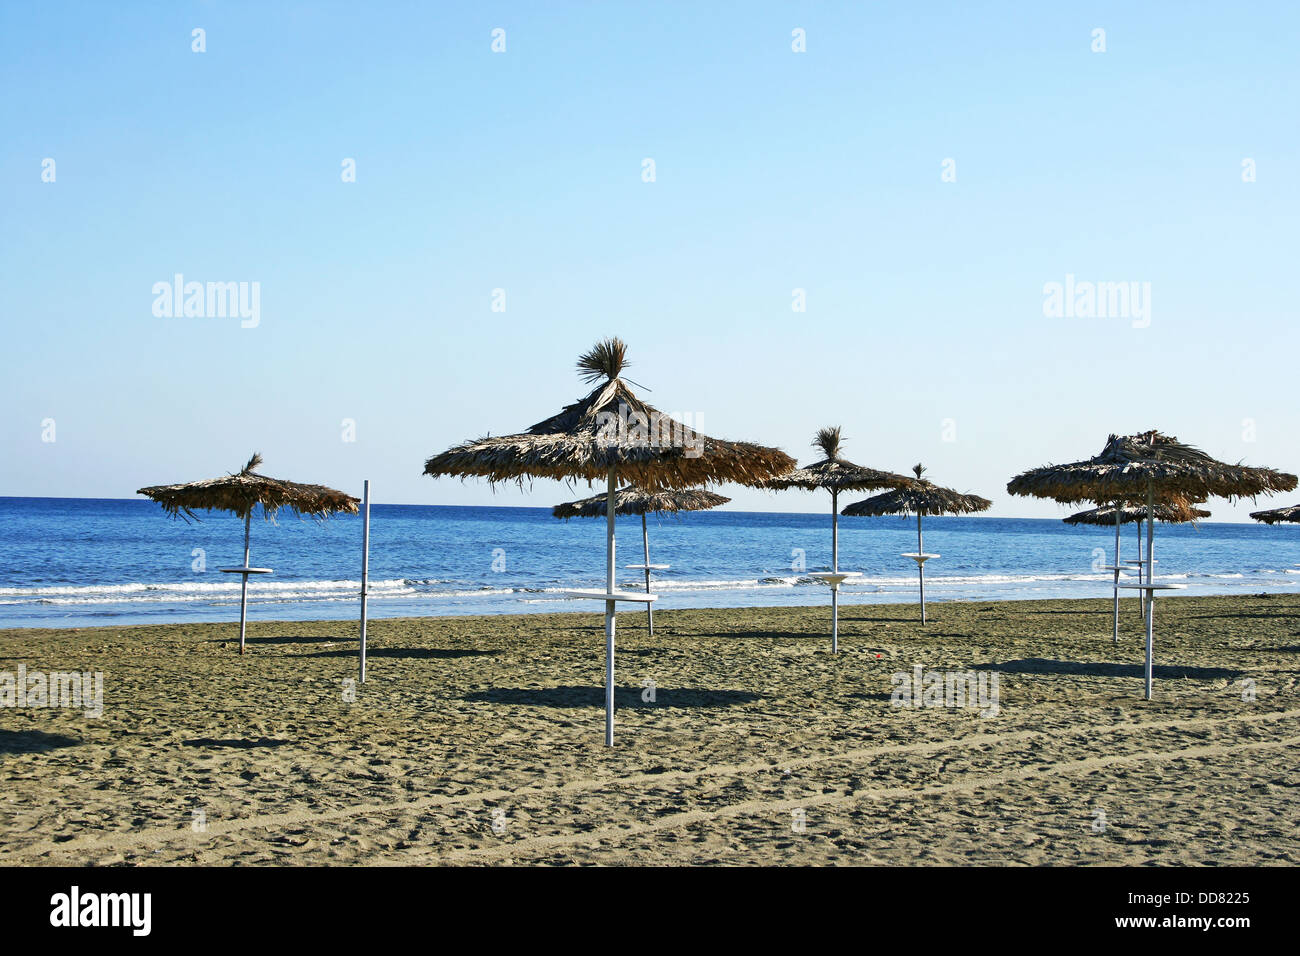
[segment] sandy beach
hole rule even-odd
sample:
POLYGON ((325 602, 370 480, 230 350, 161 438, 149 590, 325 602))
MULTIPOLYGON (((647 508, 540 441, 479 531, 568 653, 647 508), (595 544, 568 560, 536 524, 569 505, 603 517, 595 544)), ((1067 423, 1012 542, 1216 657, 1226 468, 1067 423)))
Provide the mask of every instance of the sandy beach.
POLYGON ((1156 608, 1156 699, 1142 700, 1140 619, 1134 600, 1123 602, 1121 644, 1111 644, 1108 600, 936 604, 924 630, 913 606, 849 606, 841 608, 841 655, 829 654, 828 607, 658 611, 653 640, 636 613, 619 616, 618 747, 603 747, 603 632, 596 613, 373 621, 368 682, 349 702, 345 680, 356 676, 356 622, 251 623, 248 656, 237 656, 237 624, 0 631, 0 672, 103 671, 103 714, 37 707, 0 709, 0 753, 6 784, 0 806, 0 863, 6 864, 1030 864, 1300 864, 1300 689, 1300 596, 1170 598, 1156 608), (892 676, 916 667, 999 675, 999 709, 993 717, 968 707, 891 707, 892 676))

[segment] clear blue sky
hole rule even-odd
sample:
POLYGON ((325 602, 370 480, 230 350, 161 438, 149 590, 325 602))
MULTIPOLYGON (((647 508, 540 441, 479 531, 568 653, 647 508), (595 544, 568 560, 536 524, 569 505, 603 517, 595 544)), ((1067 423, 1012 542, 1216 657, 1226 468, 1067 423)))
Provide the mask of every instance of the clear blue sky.
MULTIPOLYGON (((1296 395, 1300 3, 767 3, 701 4, 11 3, 0 4, 0 271, 4 313, 0 494, 128 497, 143 484, 217 475, 262 450, 267 473, 357 490, 368 476, 381 502, 550 505, 572 492, 548 481, 523 491, 421 476, 423 459, 464 438, 522 430, 584 393, 572 361, 599 337, 617 333, 630 343, 631 376, 661 410, 697 413, 705 433, 778 445, 807 462, 815 428, 841 423, 850 459, 897 471, 924 460, 936 481, 994 498, 999 516, 1059 516, 1060 507, 1004 494, 1013 472, 1097 453, 1108 433, 1158 427, 1228 460, 1300 469, 1296 395), (190 280, 260 282, 260 325, 246 330, 233 318, 155 318, 153 285, 178 273, 190 280), (1151 283, 1150 327, 1123 318, 1046 318, 1043 285, 1078 279, 1151 283), (807 313, 791 311, 792 289, 807 289, 807 313), (793 29, 806 30, 807 53, 791 52, 793 29), (206 30, 206 53, 191 52, 193 28, 206 30), (343 159, 356 159, 356 183, 341 182, 343 159), (490 310, 494 288, 506 289, 506 312, 490 310), (56 182, 41 182, 43 159, 56 160, 56 182), (356 442, 342 442, 342 419, 356 420, 356 442), (496 27, 506 29, 506 53, 491 52, 496 27), (1257 182, 1242 182, 1244 158, 1256 161, 1257 182), (656 182, 641 181, 645 157, 656 160, 656 182), (955 159, 957 182, 940 181, 946 158, 955 159), (42 441, 44 419, 55 420, 55 442, 42 441), (1100 26, 1107 52, 1090 50, 1100 26)), ((736 508, 822 511, 824 496, 731 489, 736 508)), ((1243 520, 1246 509, 1215 503, 1215 518, 1243 520)))

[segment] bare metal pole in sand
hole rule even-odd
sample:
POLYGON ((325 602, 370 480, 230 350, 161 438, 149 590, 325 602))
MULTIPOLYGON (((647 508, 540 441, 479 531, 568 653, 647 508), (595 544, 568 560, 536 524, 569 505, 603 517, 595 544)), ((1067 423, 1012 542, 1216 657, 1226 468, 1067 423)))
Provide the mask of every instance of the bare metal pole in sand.
MULTIPOLYGON (((1145 679, 1145 696, 1149 701, 1152 697, 1154 591, 1147 589, 1146 624, 1146 656, 1145 679)), ((1153 582, 1153 553, 1154 497, 1153 484, 1149 479, 1147 499, 1147 548, 1146 582, 1149 588, 1153 582)))
MULTIPOLYGON (((832 573, 838 573, 838 508, 837 504, 838 490, 832 487, 832 518, 833 536, 832 573)), ((838 653, 838 582, 832 582, 832 653, 838 653)))
POLYGON ((1114 606, 1114 626, 1113 635, 1114 643, 1118 644, 1119 612, 1119 581, 1121 562, 1121 503, 1117 500, 1115 504, 1115 558, 1113 574, 1114 606))
POLYGON ((243 566, 241 577, 240 641, 240 655, 245 653, 248 570, 250 562, 250 541, 251 505, 245 520, 245 532, 243 566))
MULTIPOLYGON (((926 622, 925 596, 924 585, 924 560, 918 559, 918 568, 920 595, 921 622, 924 626, 926 622)), ((924 553, 922 535, 922 516, 918 509, 917 516, 918 555, 923 557, 924 553)))
MULTIPOLYGON (((651 594, 650 571, 650 559, 648 541, 647 519, 644 511, 642 515, 643 537, 643 549, 645 569, 645 590, 647 594, 651 594)), ((653 603, 648 602, 647 607, 649 636, 653 637, 653 603)))
POLYGON ((366 479, 363 486, 364 505, 363 509, 363 547, 360 602, 360 642, 359 665, 359 683, 366 683, 367 627, 368 568, 369 546, 370 499, 370 481, 366 479))
MULTIPOLYGON (((1137 557, 1138 579, 1140 583, 1143 579, 1143 559, 1142 542, 1144 523, 1144 518, 1140 516, 1137 523, 1137 557)), ((1139 591, 1139 608, 1140 616, 1145 622, 1146 614, 1146 596, 1143 592, 1139 591)))
MULTIPOLYGON (((616 604, 613 599, 607 599, 605 619, 606 645, 606 726, 605 745, 612 747, 614 743, 614 679, 616 604)), ((616 484, 615 468, 611 465, 608 472, 607 485, 607 567, 606 594, 613 594, 615 590, 615 556, 616 484)))

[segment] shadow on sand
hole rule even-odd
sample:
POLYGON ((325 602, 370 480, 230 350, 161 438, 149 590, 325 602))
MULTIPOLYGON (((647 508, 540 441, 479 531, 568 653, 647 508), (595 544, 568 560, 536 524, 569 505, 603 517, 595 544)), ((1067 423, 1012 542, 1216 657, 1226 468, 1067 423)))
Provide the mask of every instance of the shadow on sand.
POLYGON ((289 745, 291 740, 263 738, 253 739, 232 738, 228 739, 202 738, 188 739, 181 742, 183 746, 192 747, 223 748, 248 749, 255 748, 268 748, 289 745))
MULTIPOLYGON (((876 623, 899 624, 916 624, 920 626, 919 613, 913 616, 885 617, 872 617, 848 614, 841 608, 839 619, 841 626, 847 623, 876 623)), ((928 624, 935 624, 936 620, 933 616, 929 616, 928 624)))
MULTIPOLYGON (((1045 610, 1025 609, 1019 613, 1027 614, 1055 616, 1062 615, 1080 615, 1100 617, 1113 612, 1113 603, 1104 608, 1092 609, 1093 610, 1075 609, 1045 610)), ((1131 613, 1137 615, 1136 603, 1121 603, 1121 615, 1127 607, 1131 613)), ((1135 599, 1122 598, 1122 602, 1135 602, 1135 599)), ((1104 599, 1113 602, 1113 598, 1104 599)))
POLYGON ((1189 618, 1197 619, 1206 618, 1204 619, 1219 618, 1227 619, 1240 618, 1281 619, 1300 620, 1300 615, 1290 611, 1236 611, 1224 613, 1205 613, 1189 615, 1189 618))
MULTIPOLYGON (((467 657, 496 656, 503 652, 496 650, 426 648, 367 648, 367 658, 412 659, 453 659, 467 657)), ((336 650, 321 651, 300 655, 304 657, 358 657, 359 650, 355 643, 353 647, 336 650)))
POLYGON ((0 729, 0 753, 14 754, 44 752, 56 749, 80 745, 82 740, 64 735, 47 733, 40 731, 13 731, 0 729))
POLYGON ((656 637, 662 632, 666 637, 681 638, 699 638, 732 640, 755 639, 780 640, 789 639, 804 639, 824 637, 827 642, 831 640, 830 623, 828 619, 826 630, 804 631, 783 630, 779 631, 759 630, 740 630, 732 632, 725 632, 708 630, 702 631, 689 631, 664 627, 656 629, 656 637))
MULTIPOLYGON (((1141 678, 1145 675, 1145 666, 1141 664, 1122 664, 1106 662, 1076 662, 1034 658, 1028 658, 995 663, 973 665, 968 669, 996 671, 1001 673, 1108 677, 1141 678)), ((1242 676, 1245 671, 1223 668, 1156 664, 1153 668, 1153 679, 1187 678, 1205 680, 1230 679, 1242 676)))
MULTIPOLYGON (((354 647, 359 644, 359 638, 352 636, 347 637, 290 635, 278 636, 249 636, 245 637, 247 645, 320 644, 349 644, 354 647)), ((238 632, 236 628, 234 636, 209 640, 205 643, 232 644, 238 645, 238 632)))
MULTIPOLYGON (((643 701, 641 687, 615 687, 615 706, 621 708, 634 707, 646 709, 661 708, 703 708, 726 707, 749 703, 761 699, 760 695, 745 691, 684 688, 656 688, 656 700, 652 703, 643 701)), ((533 706, 569 708, 584 707, 603 707, 605 700, 604 687, 567 685, 547 688, 500 688, 467 694, 463 700, 533 706)))

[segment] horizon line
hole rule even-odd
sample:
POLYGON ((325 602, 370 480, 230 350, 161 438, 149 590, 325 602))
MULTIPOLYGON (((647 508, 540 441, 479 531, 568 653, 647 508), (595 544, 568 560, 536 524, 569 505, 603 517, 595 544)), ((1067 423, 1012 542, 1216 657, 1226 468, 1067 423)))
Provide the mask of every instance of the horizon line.
MULTIPOLYGON (((541 505, 505 505, 441 504, 429 502, 372 502, 372 506, 408 507, 481 508, 549 511, 555 506, 541 505)), ((105 497, 18 495, 0 495, 0 500, 83 501, 107 501, 153 503, 146 497, 105 497)), ((984 520, 990 519, 1044 521, 1064 521, 1060 517, 1028 517, 1009 515, 996 515, 985 512, 965 515, 924 515, 928 519, 957 517, 984 520)), ((732 509, 722 506, 707 511, 733 514, 826 515, 827 511, 759 511, 732 509)), ((1215 524, 1270 527, 1263 522, 1218 520, 1211 518, 1179 524, 1215 524)), ((886 517, 908 520, 915 515, 877 515, 872 517, 886 517)), ((1111 524, 1085 526, 1112 528, 1111 524)), ((633 515, 622 515, 619 517, 636 517, 633 515)))

